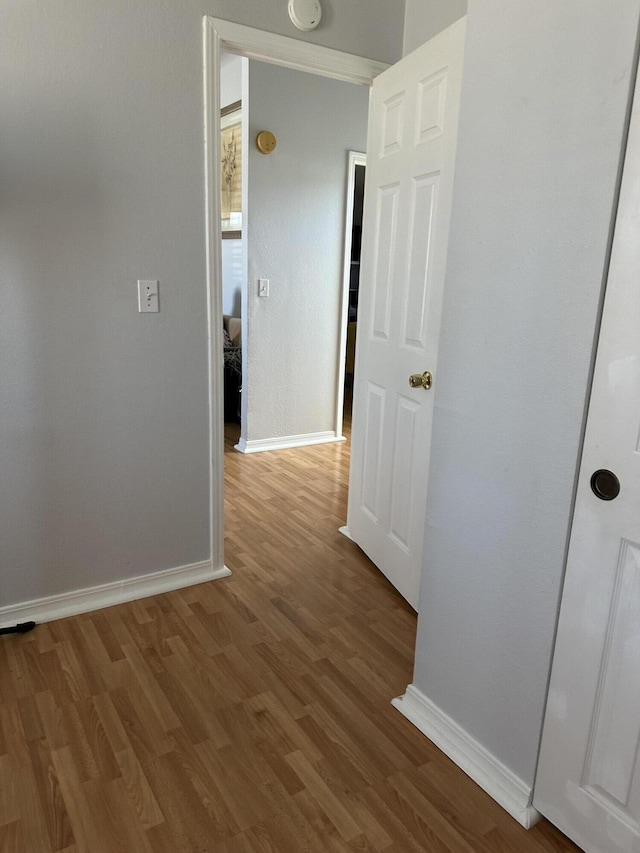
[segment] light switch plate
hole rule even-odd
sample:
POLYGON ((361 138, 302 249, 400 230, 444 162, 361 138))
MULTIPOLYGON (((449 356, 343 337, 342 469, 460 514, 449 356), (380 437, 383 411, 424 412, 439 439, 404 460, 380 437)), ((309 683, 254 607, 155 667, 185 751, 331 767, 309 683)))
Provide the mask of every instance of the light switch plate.
POLYGON ((156 280, 137 280, 139 313, 155 313, 159 312, 159 282, 156 280))
POLYGON ((261 278, 258 281, 258 297, 269 297, 269 283, 270 285, 269 279, 261 278))

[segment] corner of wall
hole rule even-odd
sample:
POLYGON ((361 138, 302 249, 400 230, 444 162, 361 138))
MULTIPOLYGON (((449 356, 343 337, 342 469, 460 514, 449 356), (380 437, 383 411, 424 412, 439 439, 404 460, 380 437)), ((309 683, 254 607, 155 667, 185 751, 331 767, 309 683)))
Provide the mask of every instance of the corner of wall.
POLYGON ((409 685, 405 694, 392 701, 392 705, 412 723, 516 820, 528 830, 541 819, 541 815, 532 805, 533 789, 511 771, 495 756, 433 703, 414 685, 409 685))
POLYGON ((403 42, 403 56, 405 56, 435 36, 467 13, 468 0, 406 0, 404 19, 403 42))

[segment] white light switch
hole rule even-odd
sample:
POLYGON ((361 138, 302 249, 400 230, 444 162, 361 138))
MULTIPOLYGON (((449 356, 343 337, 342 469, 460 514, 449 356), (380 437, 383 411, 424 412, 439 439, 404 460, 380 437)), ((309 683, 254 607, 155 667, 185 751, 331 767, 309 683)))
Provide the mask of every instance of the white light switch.
POLYGON ((159 282, 156 280, 137 280, 138 292, 139 312, 143 313, 150 312, 155 313, 159 312, 159 282))
POLYGON ((269 279, 261 278, 258 281, 258 297, 269 297, 269 283, 270 285, 269 279))

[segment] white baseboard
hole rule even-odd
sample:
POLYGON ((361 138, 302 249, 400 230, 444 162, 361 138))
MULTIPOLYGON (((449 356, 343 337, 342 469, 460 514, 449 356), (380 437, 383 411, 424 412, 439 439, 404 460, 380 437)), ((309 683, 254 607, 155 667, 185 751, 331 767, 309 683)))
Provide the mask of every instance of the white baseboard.
POLYGON ((336 435, 335 431, 320 432, 257 440, 250 440, 248 441, 241 439, 234 449, 242 453, 250 453, 274 450, 278 450, 341 441, 345 441, 345 437, 336 435))
POLYGON ((345 536, 347 538, 352 541, 354 541, 347 526, 343 526, 338 529, 338 532, 345 536))
POLYGON ((405 694, 392 701, 392 705, 397 709, 525 828, 530 829, 542 816, 532 805, 532 787, 526 784, 423 694, 413 685, 409 685, 405 694))
POLYGON ((96 610, 106 607, 229 576, 232 572, 225 566, 214 570, 210 560, 196 563, 155 572, 122 580, 50 596, 0 608, 0 625, 12 624, 31 620, 40 623, 96 610))

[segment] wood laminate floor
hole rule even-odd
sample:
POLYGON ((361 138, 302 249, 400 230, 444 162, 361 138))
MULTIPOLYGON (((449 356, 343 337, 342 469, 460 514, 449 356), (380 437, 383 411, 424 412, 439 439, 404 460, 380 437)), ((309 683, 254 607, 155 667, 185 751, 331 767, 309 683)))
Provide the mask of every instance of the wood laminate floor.
POLYGON ((233 452, 234 428, 229 426, 225 474, 227 490, 226 559, 233 577, 37 627, 31 634, 0 639, 0 852, 5 853, 205 853, 301 853, 305 851, 357 851, 481 853, 568 853, 577 849, 546 821, 527 833, 389 704, 411 682, 416 616, 359 549, 336 531, 345 519, 348 461, 347 443, 248 455, 233 452))

